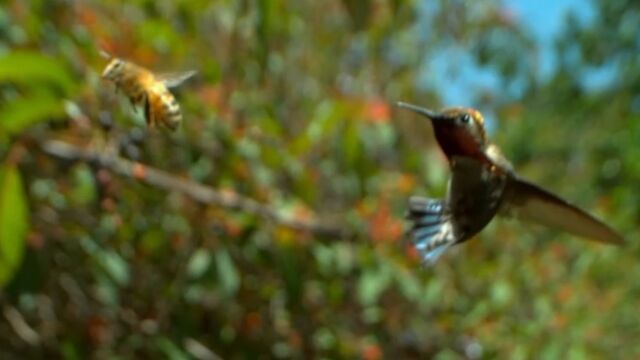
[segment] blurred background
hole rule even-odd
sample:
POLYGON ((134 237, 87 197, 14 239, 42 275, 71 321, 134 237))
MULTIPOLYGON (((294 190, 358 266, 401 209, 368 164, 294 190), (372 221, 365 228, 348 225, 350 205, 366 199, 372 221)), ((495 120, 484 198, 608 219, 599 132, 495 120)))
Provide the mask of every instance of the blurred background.
POLYGON ((306 0, 148 1, 5 0, 0 4, 0 358, 123 358, 215 359, 320 358, 550 359, 635 358, 640 357, 640 272, 637 222, 640 218, 640 2, 630 0, 498 1, 306 0), (404 205, 411 194, 443 196, 449 174, 428 122, 391 105, 396 99, 436 108, 457 105, 476 107, 484 112, 492 139, 499 144, 521 174, 596 214, 624 234, 629 244, 622 248, 604 246, 540 227, 503 219, 495 220, 473 240, 448 252, 434 268, 424 269, 405 239, 404 205), (100 48, 159 72, 197 70, 199 75, 175 91, 185 117, 177 133, 146 129, 142 115, 100 75, 107 61, 99 56, 100 48), (180 187, 149 181, 150 171, 230 200, 207 202, 180 187), (129 172, 101 160, 104 154, 117 155, 117 164, 136 164, 129 172))

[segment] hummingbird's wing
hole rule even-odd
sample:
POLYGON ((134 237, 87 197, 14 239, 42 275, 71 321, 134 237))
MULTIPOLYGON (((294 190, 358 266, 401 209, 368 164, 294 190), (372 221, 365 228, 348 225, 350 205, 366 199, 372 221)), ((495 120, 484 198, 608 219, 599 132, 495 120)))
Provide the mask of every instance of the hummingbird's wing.
POLYGON ((620 245, 624 243, 623 237, 604 223, 584 211, 546 190, 536 185, 519 178, 513 178, 507 186, 506 210, 509 215, 514 215, 518 218, 555 228, 592 240, 605 243, 620 245))
POLYGON ((410 232, 413 244, 420 254, 425 264, 429 265, 433 265, 442 254, 451 246, 456 243, 457 239, 454 233, 452 224, 450 220, 450 214, 444 201, 440 199, 432 199, 416 196, 409 198, 409 209, 406 217, 413 223, 410 232))

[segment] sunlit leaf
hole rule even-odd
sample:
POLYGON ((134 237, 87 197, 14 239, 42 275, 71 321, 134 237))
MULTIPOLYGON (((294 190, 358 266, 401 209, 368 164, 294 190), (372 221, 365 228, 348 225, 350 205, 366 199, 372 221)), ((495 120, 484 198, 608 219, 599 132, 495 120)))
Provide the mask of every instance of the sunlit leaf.
POLYGON ((156 340, 156 345, 159 350, 163 353, 166 359, 175 360, 187 360, 191 357, 177 345, 168 338, 162 337, 156 340))
POLYGON ((196 278, 201 276, 209 269, 212 259, 210 252, 209 252, 204 249, 197 249, 191 257, 188 263, 187 268, 187 272, 192 278, 196 278))
POLYGON ((7 283, 6 282, 10 280, 22 260, 29 217, 26 199, 20 174, 15 166, 5 166, 0 169, 0 287, 7 283))
POLYGON ((512 296, 512 290, 510 286, 507 282, 503 281, 497 281, 492 285, 491 290, 491 296, 493 301, 499 306, 504 306, 508 304, 512 296))
POLYGON ((0 107, 0 129, 9 133, 18 133, 28 127, 36 123, 52 119, 60 119, 64 114, 64 105, 62 101, 51 96, 42 94, 15 100, 0 107))
POLYGON ((102 266, 104 270, 111 278, 117 284, 121 286, 127 285, 129 281, 129 267, 127 262, 117 253, 113 251, 104 250, 106 251, 101 251, 97 254, 99 262, 102 266))
POLYGON ((38 52, 16 51, 0 57, 0 83, 8 81, 26 84, 31 84, 35 81, 45 82, 59 87, 64 90, 67 94, 71 93, 74 87, 74 82, 68 70, 62 64, 59 60, 44 55, 38 52))

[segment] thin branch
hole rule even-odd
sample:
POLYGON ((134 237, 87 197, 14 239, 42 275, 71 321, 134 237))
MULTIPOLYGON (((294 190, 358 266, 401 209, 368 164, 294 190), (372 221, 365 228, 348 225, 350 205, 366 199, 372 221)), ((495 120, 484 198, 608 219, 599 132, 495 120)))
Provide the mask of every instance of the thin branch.
POLYGON ((6 319, 11 326, 15 332, 22 340, 30 345, 35 346, 39 345, 41 340, 40 335, 28 325, 26 321, 22 315, 18 310, 11 306, 4 306, 3 313, 6 319))
POLYGON ((205 346, 201 343, 192 338, 186 338, 184 342, 185 349, 194 357, 199 360, 222 360, 222 357, 221 357, 213 351, 205 346))
POLYGON ((155 187, 180 192, 201 203, 244 212, 258 216, 282 226, 302 231, 311 232, 318 235, 341 237, 346 236, 346 230, 333 224, 326 224, 316 219, 296 219, 283 215, 273 208, 249 198, 230 191, 220 191, 193 181, 180 178, 161 170, 106 153, 99 152, 91 148, 83 148, 66 142, 55 140, 48 140, 40 143, 40 147, 46 154, 58 158, 71 161, 80 161, 106 168, 122 176, 133 178, 155 187))

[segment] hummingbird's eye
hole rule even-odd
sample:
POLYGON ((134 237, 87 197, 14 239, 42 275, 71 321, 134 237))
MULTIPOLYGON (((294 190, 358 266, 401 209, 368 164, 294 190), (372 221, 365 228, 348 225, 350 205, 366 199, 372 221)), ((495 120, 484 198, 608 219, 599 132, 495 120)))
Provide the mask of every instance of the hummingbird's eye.
POLYGON ((468 114, 464 114, 461 119, 462 123, 467 124, 471 122, 471 116, 468 114))

